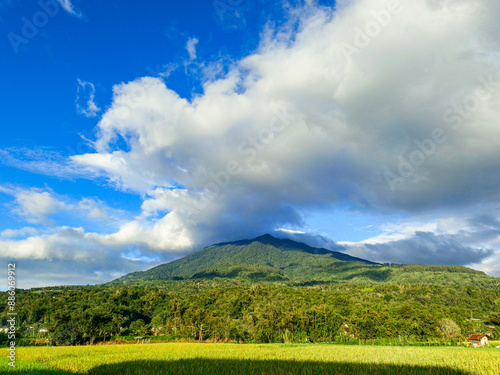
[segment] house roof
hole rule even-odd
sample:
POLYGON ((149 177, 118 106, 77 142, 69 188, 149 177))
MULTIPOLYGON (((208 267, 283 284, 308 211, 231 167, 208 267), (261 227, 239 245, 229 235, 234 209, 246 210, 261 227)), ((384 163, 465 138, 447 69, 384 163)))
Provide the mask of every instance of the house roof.
POLYGON ((483 339, 484 337, 488 338, 488 336, 486 335, 476 334, 472 334, 474 335, 470 335, 467 340, 479 341, 483 339))

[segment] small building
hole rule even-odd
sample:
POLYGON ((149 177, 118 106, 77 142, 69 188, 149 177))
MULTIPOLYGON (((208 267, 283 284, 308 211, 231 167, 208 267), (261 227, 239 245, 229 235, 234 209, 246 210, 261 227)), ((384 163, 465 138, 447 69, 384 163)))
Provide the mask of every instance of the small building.
POLYGON ((489 337, 487 335, 477 334, 472 334, 474 335, 470 335, 467 340, 472 343, 473 347, 480 347, 489 346, 489 342, 488 341, 489 337))
POLYGON ((9 331, 9 328, 5 326, 4 326, 0 328, 0 332, 4 332, 5 333, 9 331))

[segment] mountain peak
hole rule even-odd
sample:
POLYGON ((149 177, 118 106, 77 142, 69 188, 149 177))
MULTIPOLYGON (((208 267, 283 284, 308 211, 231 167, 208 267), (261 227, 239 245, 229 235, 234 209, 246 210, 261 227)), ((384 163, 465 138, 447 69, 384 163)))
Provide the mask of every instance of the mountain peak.
POLYGON ((257 237, 253 240, 276 240, 276 238, 268 233, 265 234, 257 237))
POLYGON ((366 260, 350 256, 343 253, 315 247, 288 239, 279 239, 267 233, 258 237, 251 239, 220 243, 209 246, 175 261, 157 266, 147 271, 133 273, 122 277, 119 281, 134 280, 154 280, 179 278, 183 279, 201 277, 200 275, 220 275, 231 274, 241 272, 261 272, 273 274, 277 272, 285 278, 311 278, 315 277, 323 278, 327 275, 333 275, 340 270, 363 267, 375 264, 366 260))

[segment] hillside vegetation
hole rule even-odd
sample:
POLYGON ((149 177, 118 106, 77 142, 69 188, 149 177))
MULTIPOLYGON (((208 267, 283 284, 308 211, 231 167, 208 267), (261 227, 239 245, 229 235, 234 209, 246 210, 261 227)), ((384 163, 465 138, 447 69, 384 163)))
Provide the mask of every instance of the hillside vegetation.
MULTIPOLYGON (((342 342, 388 339, 384 344, 403 344, 429 340, 462 341, 470 334, 492 331, 491 336, 499 338, 500 329, 489 329, 486 324, 500 326, 500 290, 471 287, 463 288, 406 284, 344 284, 307 287, 292 287, 273 285, 234 286, 219 284, 217 280, 186 281, 180 289, 164 286, 80 287, 46 288, 18 292, 18 305, 19 336, 29 338, 42 328, 48 328, 47 336, 62 344, 81 344, 107 340, 112 336, 150 336, 167 339, 184 338, 199 340, 271 343, 276 342, 342 342), (452 334, 441 329, 443 322, 453 320, 457 328, 452 334)), ((1 293, 0 306, 6 306, 7 293, 1 293)), ((8 317, 5 308, 0 314, 3 324, 8 317)))
POLYGON ((185 280, 222 278, 246 285, 257 283, 272 283, 279 282, 295 286, 315 285, 336 282, 368 282, 434 284, 454 286, 472 285, 489 288, 500 288, 500 278, 489 277, 482 272, 459 266, 397 265, 379 264, 345 254, 324 249, 311 247, 305 244, 289 240, 280 240, 268 234, 254 239, 212 245, 178 260, 158 266, 146 271, 131 273, 114 281, 109 285, 127 285, 170 280, 177 281, 185 280))

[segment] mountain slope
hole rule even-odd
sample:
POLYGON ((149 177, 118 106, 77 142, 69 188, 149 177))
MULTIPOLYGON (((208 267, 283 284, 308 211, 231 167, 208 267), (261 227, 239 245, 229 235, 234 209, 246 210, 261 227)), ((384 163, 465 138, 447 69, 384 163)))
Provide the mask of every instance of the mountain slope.
POLYGON ((363 259, 350 256, 346 254, 321 248, 315 248, 302 243, 284 239, 279 239, 267 234, 254 239, 220 243, 205 248, 170 263, 163 264, 146 271, 131 273, 115 281, 160 280, 198 277, 205 272, 212 273, 221 271, 223 272, 235 267, 253 266, 262 271, 262 267, 266 268, 268 273, 271 269, 280 271, 284 274, 290 276, 310 274, 312 270, 320 273, 326 269, 349 262, 358 265, 375 263, 363 259))
POLYGON ((482 272, 459 266, 412 265, 378 264, 342 253, 320 248, 316 248, 295 241, 275 238, 268 234, 254 239, 220 243, 207 247, 175 261, 157 266, 146 271, 131 273, 109 283, 108 285, 167 282, 172 287, 177 288, 196 284, 199 279, 212 280, 212 285, 227 286, 241 284, 270 283, 278 282, 296 286, 303 286, 342 282, 371 282, 425 284, 433 284, 453 286, 471 286, 493 288, 500 288, 500 278, 490 277, 482 272))

